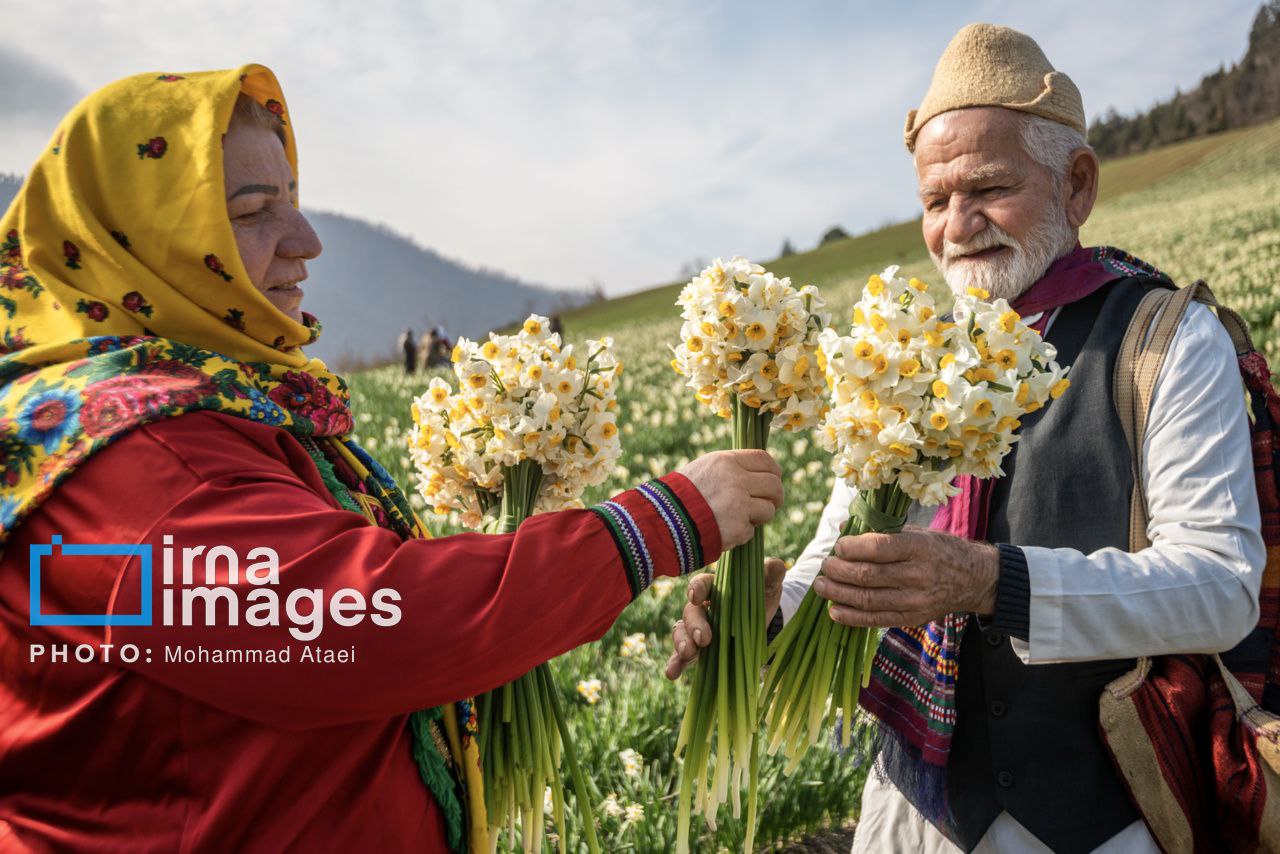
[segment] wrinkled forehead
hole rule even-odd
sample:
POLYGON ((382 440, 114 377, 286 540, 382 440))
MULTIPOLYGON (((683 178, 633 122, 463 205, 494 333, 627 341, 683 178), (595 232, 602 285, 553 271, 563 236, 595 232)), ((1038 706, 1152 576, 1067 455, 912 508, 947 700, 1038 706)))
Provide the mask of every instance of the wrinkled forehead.
POLYGON ((985 180, 1005 173, 1015 176, 1024 174, 1033 164, 1024 147, 1020 114, 1002 108, 983 107, 959 110, 943 113, 927 122, 919 132, 914 155, 914 164, 920 186, 945 189, 959 184, 985 180))

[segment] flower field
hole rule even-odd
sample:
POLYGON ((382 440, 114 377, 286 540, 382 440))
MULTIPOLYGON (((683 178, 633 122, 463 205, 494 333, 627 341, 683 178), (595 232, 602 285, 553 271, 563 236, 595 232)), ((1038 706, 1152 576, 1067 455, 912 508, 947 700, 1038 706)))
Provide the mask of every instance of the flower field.
MULTIPOLYGON (((1160 267, 1182 284, 1204 277, 1222 301, 1240 311, 1250 323, 1257 343, 1275 369, 1280 363, 1280 121, 1241 132, 1185 168, 1141 185, 1141 156, 1105 166, 1102 181, 1122 170, 1134 188, 1099 205, 1082 235, 1083 242, 1117 245, 1160 267)), ((594 781, 601 845, 607 851, 664 852, 675 847, 678 770, 672 758, 688 689, 660 676, 668 650, 668 632, 683 603, 683 583, 659 582, 627 610, 603 639, 558 659, 555 670, 584 766, 594 781)), ((625 369, 617 384, 622 455, 607 482, 588 491, 589 503, 675 468, 696 454, 730 446, 731 424, 694 405, 681 377, 672 372, 670 347, 680 340, 681 319, 672 296, 603 329, 588 316, 565 318, 570 342, 609 333, 625 369)), ((865 764, 858 760, 856 743, 850 753, 811 749, 793 776, 783 779, 781 756, 761 762, 759 847, 782 846, 826 825, 841 825, 856 817, 865 764)), ((410 400, 426 391, 431 375, 406 376, 395 366, 350 376, 359 439, 407 488, 413 484, 407 440, 411 425, 410 400)), ((795 557, 809 540, 831 486, 829 460, 811 433, 776 433, 770 446, 786 472, 787 504, 766 533, 766 553, 795 557)), ((840 262, 841 252, 830 247, 768 265, 780 274, 820 287, 834 317, 845 323, 866 276, 892 263, 904 264, 900 275, 927 280, 940 301, 948 297, 918 241, 911 256, 859 257, 855 266, 840 262)), ((716 832, 695 822, 695 850, 740 850, 745 829, 723 810, 716 832)), ((422 496, 413 495, 414 505, 438 534, 459 530, 456 519, 430 516, 422 496)))

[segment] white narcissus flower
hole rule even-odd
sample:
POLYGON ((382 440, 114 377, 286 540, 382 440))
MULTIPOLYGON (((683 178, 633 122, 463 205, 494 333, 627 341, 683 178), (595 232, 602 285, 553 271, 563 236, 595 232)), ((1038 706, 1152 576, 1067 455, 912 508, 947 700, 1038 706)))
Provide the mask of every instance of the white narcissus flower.
POLYGON ((602 805, 602 810, 606 816, 615 818, 620 817, 625 813, 615 794, 610 793, 605 799, 602 805))
POLYGON ((991 478, 1001 473, 1000 463, 1016 441, 1021 418, 1067 390, 1066 370, 1055 363, 1056 352, 1002 300, 987 302, 979 292, 956 297, 952 321, 942 320, 924 283, 898 277, 896 266, 870 278, 852 312, 852 323, 847 336, 827 328, 818 336, 819 352, 829 392, 829 408, 819 428, 818 441, 832 456, 833 471, 859 490, 897 483, 907 495, 925 504, 939 504, 958 491, 950 484, 959 473, 991 478))
POLYGON ((633 749, 627 748, 619 752, 619 757, 623 765, 624 772, 627 776, 634 777, 639 777, 643 771, 644 757, 633 749))
POLYGON ((463 524, 479 529, 500 498, 503 467, 533 459, 543 473, 535 513, 580 505, 583 490, 606 481, 620 453, 616 415, 616 385, 623 368, 612 353, 612 338, 586 342, 585 349, 563 346, 559 336, 550 332, 548 318, 532 315, 516 335, 491 335, 484 343, 461 339, 453 352, 454 387, 441 378, 433 378, 411 406, 413 423, 407 438, 420 496, 437 515, 458 514, 463 524))
POLYGON ((673 349, 672 367, 681 375, 698 401, 723 418, 730 418, 735 400, 776 416, 787 411, 786 420, 775 419, 774 426, 794 430, 810 427, 820 418, 825 404, 822 395, 822 371, 817 359, 818 336, 829 320, 823 299, 813 287, 794 289, 788 279, 781 279, 738 256, 726 262, 718 258, 685 286, 676 302, 682 309, 681 343, 673 349))
POLYGON ((642 805, 635 803, 631 803, 626 806, 624 810, 624 822, 627 824, 634 824, 642 820, 644 816, 644 810, 642 805))
POLYGON ((601 680, 593 678, 594 679, 580 680, 575 687, 579 695, 590 705, 594 705, 599 702, 603 687, 601 680))
POLYGON ((645 655, 647 651, 646 637, 644 633, 635 633, 625 636, 622 642, 620 650, 620 655, 625 658, 637 658, 645 655))

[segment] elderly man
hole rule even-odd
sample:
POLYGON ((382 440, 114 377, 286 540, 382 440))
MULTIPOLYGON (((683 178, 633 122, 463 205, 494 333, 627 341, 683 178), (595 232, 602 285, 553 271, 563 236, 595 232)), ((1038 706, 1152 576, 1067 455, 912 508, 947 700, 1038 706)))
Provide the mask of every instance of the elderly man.
MULTIPOLYGON (((1151 266, 1109 247, 1082 249, 1076 239, 1097 197, 1099 165, 1086 140, 1084 110, 1078 90, 1028 36, 1006 28, 977 23, 961 30, 944 52, 920 108, 909 113, 904 136, 918 175, 926 247, 953 291, 976 285, 1007 299, 1058 348, 1060 362, 1071 365, 1072 386, 1054 405, 1024 418, 1021 436, 998 481, 969 485, 935 519, 931 508, 914 508, 908 521, 942 530, 911 527, 901 534, 837 538, 855 494, 837 482, 815 538, 783 581, 779 561, 767 567, 779 610, 771 629, 793 614, 810 585, 829 601, 832 618, 851 626, 926 626, 924 630, 890 629, 860 704, 880 723, 882 749, 864 793, 854 851, 1141 852, 1158 850, 1098 734, 1098 698, 1104 685, 1132 668, 1136 656, 1227 650, 1256 624, 1264 555, 1243 398, 1232 344, 1208 308, 1194 304, 1179 328, 1156 384, 1140 467, 1150 510, 1149 549, 1127 553, 1132 461, 1111 392, 1117 351, 1140 297, 1168 281, 1151 266)), ((711 638, 701 607, 691 604, 672 635, 676 648, 667 675, 675 677, 711 638)), ((690 585, 691 603, 704 601, 710 579, 702 575, 690 585)))

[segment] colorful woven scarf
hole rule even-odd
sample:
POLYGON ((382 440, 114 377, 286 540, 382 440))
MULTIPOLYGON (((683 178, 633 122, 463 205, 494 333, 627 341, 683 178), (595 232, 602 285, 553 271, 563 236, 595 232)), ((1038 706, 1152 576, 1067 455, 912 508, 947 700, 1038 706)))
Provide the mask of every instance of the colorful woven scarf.
MULTIPOLYGON (((242 91, 281 118, 287 158, 296 177, 296 156, 291 122, 277 80, 268 69, 253 64, 236 70, 179 74, 144 74, 116 82, 89 96, 66 116, 0 223, 0 543, 83 462, 138 426, 195 411, 213 411, 278 427, 300 439, 338 503, 407 539, 428 534, 387 472, 349 438, 352 420, 345 381, 300 349, 320 335, 320 324, 307 314, 300 324, 279 311, 252 285, 239 255, 226 208, 221 142, 242 91)), ((452 850, 487 851, 483 798, 470 704, 456 703, 411 715, 413 751, 423 780, 442 809, 452 850)))
MULTIPOLYGON (((874 660, 870 684, 860 695, 860 706, 877 720, 880 733, 879 767, 926 819, 946 832, 950 816, 946 793, 947 762, 956 721, 956 691, 960 645, 970 615, 955 613, 920 627, 891 628, 885 634, 874 660)), ((1131 277, 1169 279, 1156 268, 1114 247, 1077 248, 1050 266, 1043 277, 1011 304, 1023 317, 1043 312, 1042 325, 1052 309, 1083 299, 1116 279, 1131 277)), ((929 528, 976 540, 985 540, 994 481, 961 476, 954 482, 962 491, 937 511, 929 528)), ((1072 406, 1072 393, 1070 388, 1054 406, 1072 406)))

